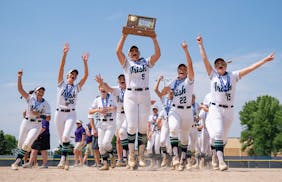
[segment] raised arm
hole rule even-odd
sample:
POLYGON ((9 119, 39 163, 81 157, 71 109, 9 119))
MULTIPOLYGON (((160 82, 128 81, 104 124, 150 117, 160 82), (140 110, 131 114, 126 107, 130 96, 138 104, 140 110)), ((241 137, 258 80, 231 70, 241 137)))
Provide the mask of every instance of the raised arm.
POLYGON ((126 41, 127 34, 125 34, 123 33, 121 38, 117 46, 116 51, 117 56, 121 65, 124 65, 125 59, 126 58, 123 52, 122 51, 124 45, 125 39, 126 41))
POLYGON ((184 51, 186 57, 187 63, 187 74, 188 72, 187 76, 189 79, 190 80, 194 80, 194 73, 192 61, 191 57, 188 50, 188 46, 186 42, 183 42, 181 45, 184 51))
POLYGON ((105 89, 106 92, 108 92, 112 93, 113 92, 113 88, 108 85, 108 84, 103 81, 103 79, 100 74, 98 75, 96 75, 95 78, 96 82, 104 89, 105 89))
POLYGON ((160 91, 159 88, 160 81, 163 79, 163 76, 159 76, 154 86, 154 90, 157 95, 161 100, 162 98, 165 94, 162 94, 164 93, 160 91))
POLYGON ((90 54, 86 53, 82 55, 82 57, 84 65, 84 74, 82 78, 79 83, 79 87, 82 88, 82 87, 85 83, 87 79, 88 75, 88 65, 87 61, 88 62, 89 55, 90 54))
POLYGON ((153 66, 156 62, 157 62, 161 55, 161 54, 158 42, 156 38, 156 36, 152 37, 152 38, 154 46, 154 53, 151 57, 150 61, 153 66))
POLYGON ((241 78, 251 72, 258 68, 264 64, 268 62, 273 60, 274 59, 274 55, 276 54, 272 53, 271 54, 259 61, 250 66, 245 68, 241 70, 240 70, 239 74, 240 78, 241 78))
POLYGON ((24 71, 20 70, 18 72, 18 80, 17 84, 19 93, 26 99, 27 99, 29 95, 23 88, 22 83, 22 78, 23 72, 24 71))
POLYGON ((200 52, 202 58, 207 72, 208 74, 209 77, 212 71, 212 67, 209 61, 208 60, 204 47, 203 42, 202 36, 201 38, 200 34, 197 38, 197 43, 199 44, 200 52))
POLYGON ((57 83, 59 84, 62 80, 63 82, 64 74, 64 68, 67 55, 67 54, 69 50, 69 44, 67 43, 65 43, 63 50, 63 54, 60 65, 58 77, 57 83))

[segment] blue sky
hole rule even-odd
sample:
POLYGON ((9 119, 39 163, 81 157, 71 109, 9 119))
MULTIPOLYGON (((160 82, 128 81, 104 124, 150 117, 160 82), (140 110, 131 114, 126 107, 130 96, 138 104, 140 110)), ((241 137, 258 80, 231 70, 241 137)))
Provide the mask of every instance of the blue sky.
MULTIPOLYGON (((26 105, 24 101, 20 100, 16 85, 17 77, 17 69, 24 69, 23 84, 27 91, 39 85, 44 85, 47 89, 45 95, 50 104, 54 115, 56 100, 56 81, 64 42, 70 42, 70 48, 65 69, 76 68, 82 73, 84 68, 81 56, 83 52, 89 52, 89 77, 79 96, 78 109, 78 118, 87 122, 87 111, 92 101, 97 94, 97 84, 93 79, 95 75, 100 73, 110 85, 116 85, 116 76, 122 72, 115 53, 116 46, 120 38, 122 28, 125 24, 128 14, 134 14, 153 17, 157 18, 156 31, 162 54, 160 59, 151 71, 151 85, 155 82, 158 75, 162 74, 168 79, 172 79, 176 74, 176 68, 179 63, 185 62, 185 57, 180 44, 183 40, 187 41, 194 66, 195 74, 195 92, 198 102, 202 101, 209 88, 209 81, 204 68, 195 38, 200 33, 203 37, 208 57, 211 62, 219 56, 234 61, 228 66, 228 70, 237 70, 248 66, 275 51, 275 60, 243 78, 238 84, 235 101, 235 118, 229 136, 240 136, 241 128, 239 118, 239 112, 246 101, 253 100, 258 96, 268 94, 282 101, 282 88, 281 84, 282 78, 280 74, 282 53, 282 23, 281 2, 274 0, 265 1, 261 0, 253 1, 238 0, 234 1, 226 1, 222 0, 210 1, 174 0, 176 1, 153 0, 134 1, 126 0, 119 1, 113 0, 96 1, 86 0, 78 1, 74 0, 48 1, 28 0, 24 1, 2 0, 0 4, 0 53, 1 75, 0 86, 1 90, 0 99, 1 114, 0 127, 6 133, 18 136, 19 127, 22 120, 22 111, 26 105)), ((129 35, 125 44, 124 53, 132 43, 138 45, 144 58, 153 54, 153 44, 150 38, 129 35)), ((51 123, 52 147, 57 146, 57 134, 52 120, 51 123)), ((157 99, 153 92, 152 98, 157 99)))

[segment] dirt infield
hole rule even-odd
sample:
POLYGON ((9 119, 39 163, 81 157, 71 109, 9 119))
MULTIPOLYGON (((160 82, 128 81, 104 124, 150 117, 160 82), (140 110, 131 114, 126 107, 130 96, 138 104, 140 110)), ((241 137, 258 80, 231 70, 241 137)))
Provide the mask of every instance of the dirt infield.
POLYGON ((112 182, 116 181, 125 182, 158 182, 156 181, 167 182, 181 181, 192 182, 226 182, 224 181, 233 182, 282 182, 282 169, 273 169, 251 168, 253 169, 245 168, 232 168, 225 172, 209 170, 194 170, 188 171, 188 170, 180 172, 178 171, 172 171, 168 169, 153 171, 146 169, 141 169, 134 171, 127 170, 123 168, 117 168, 107 171, 99 171, 95 168, 86 167, 78 168, 71 168, 68 172, 51 166, 49 169, 24 169, 20 168, 18 171, 14 171, 7 167, 0 167, 0 182, 49 182, 53 181, 68 182, 112 182))

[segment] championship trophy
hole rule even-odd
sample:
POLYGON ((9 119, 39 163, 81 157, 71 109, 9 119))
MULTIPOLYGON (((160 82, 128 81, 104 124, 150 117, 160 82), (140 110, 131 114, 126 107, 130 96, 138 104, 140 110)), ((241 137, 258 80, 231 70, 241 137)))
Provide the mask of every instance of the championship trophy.
POLYGON ((155 37, 156 35, 155 30, 156 18, 147 17, 135 15, 128 15, 127 23, 125 27, 124 25, 122 32, 125 34, 132 34, 142 36, 155 37))

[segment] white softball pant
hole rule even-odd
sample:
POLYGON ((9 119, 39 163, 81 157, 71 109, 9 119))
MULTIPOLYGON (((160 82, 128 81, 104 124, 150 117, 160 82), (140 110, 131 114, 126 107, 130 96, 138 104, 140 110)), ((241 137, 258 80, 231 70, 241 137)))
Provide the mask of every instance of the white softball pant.
POLYGON ((33 143, 38 137, 41 131, 42 125, 42 123, 40 122, 32 122, 26 119, 24 119, 21 124, 19 133, 18 148, 21 149, 22 149, 28 152, 31 150, 31 147, 33 143))
POLYGON ((173 107, 169 115, 169 121, 170 137, 178 138, 178 136, 180 140, 182 145, 188 145, 188 136, 189 132, 192 127, 193 121, 193 117, 191 108, 189 109, 181 109, 173 107))
POLYGON ((163 120, 163 123, 161 128, 160 139, 160 143, 161 147, 166 147, 168 153, 171 153, 171 145, 169 135, 169 129, 168 122, 167 120, 163 120))
POLYGON ((132 135, 133 135, 137 132, 141 133, 142 134, 146 134, 147 128, 148 116, 149 118, 151 104, 150 103, 150 94, 149 90, 143 91, 126 90, 124 98, 124 109, 128 126, 127 132, 132 135))
POLYGON ((226 143, 227 141, 228 134, 231 126, 233 122, 233 109, 231 108, 223 108, 218 106, 212 105, 209 108, 209 110, 206 121, 206 125, 210 138, 211 145, 214 141, 215 140, 223 140, 223 143, 226 143))
POLYGON ((210 152, 210 143, 209 145, 210 140, 209 135, 206 128, 203 128, 198 134, 198 143, 200 150, 201 153, 206 153, 206 154, 210 152))
POLYGON ((148 139, 147 146, 147 152, 148 154, 152 154, 153 152, 153 147, 154 145, 155 153, 156 154, 160 154, 160 131, 154 131, 154 132, 151 137, 149 141, 148 139))
POLYGON ((116 130, 116 126, 115 121, 116 123, 115 119, 112 121, 100 121, 97 128, 98 128, 98 143, 100 154, 102 155, 112 150, 112 143, 111 143, 116 130))
POLYGON ((192 152, 199 152, 200 150, 198 143, 198 131, 196 127, 192 127, 189 132, 188 138, 189 142, 188 141, 189 150, 192 152))
POLYGON ((116 130, 118 133, 118 135, 121 141, 122 140, 127 139, 128 135, 127 134, 127 122, 125 116, 125 114, 117 114, 117 121, 116 130))
POLYGON ((55 113, 55 123, 57 130, 59 141, 60 144, 66 143, 71 141, 70 140, 71 133, 75 124, 77 118, 76 113, 76 111, 65 112, 57 111, 55 113))

